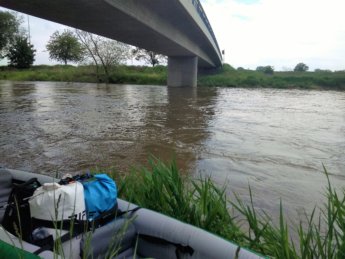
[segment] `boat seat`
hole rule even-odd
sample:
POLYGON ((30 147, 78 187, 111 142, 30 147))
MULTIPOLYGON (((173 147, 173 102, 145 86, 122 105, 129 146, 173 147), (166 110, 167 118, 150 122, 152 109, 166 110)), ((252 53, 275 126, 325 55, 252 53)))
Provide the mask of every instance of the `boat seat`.
POLYGON ((101 258, 108 257, 112 258, 111 254, 112 255, 116 254, 116 258, 140 258, 136 254, 134 249, 136 245, 137 239, 137 235, 135 227, 132 223, 130 219, 124 218, 119 218, 97 229, 92 233, 91 232, 91 237, 87 237, 87 235, 84 235, 81 240, 80 246, 81 252, 81 258, 101 258))
POLYGON ((12 190, 12 176, 10 172, 5 169, 1 168, 0 169, 0 224, 2 223, 4 215, 6 208, 4 207, 3 206, 7 204, 10 194, 12 190))

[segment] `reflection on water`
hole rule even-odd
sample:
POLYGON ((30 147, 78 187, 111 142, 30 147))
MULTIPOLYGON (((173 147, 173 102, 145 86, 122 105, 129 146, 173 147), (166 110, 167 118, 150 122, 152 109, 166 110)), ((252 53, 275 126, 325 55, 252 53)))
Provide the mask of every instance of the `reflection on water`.
POLYGON ((207 123, 212 113, 216 89, 209 89, 206 94, 191 88, 177 89, 155 86, 128 86, 84 84, 47 83, 24 84, 1 83, 0 120, 2 131, 0 139, 1 151, 1 163, 9 167, 41 172, 48 174, 58 171, 63 172, 79 172, 95 166, 106 168, 114 166, 121 171, 128 171, 131 166, 146 163, 149 153, 170 161, 175 156, 181 167, 185 169, 194 163, 200 143, 207 138, 207 123))
POLYGON ((131 166, 145 163, 149 153, 166 160, 176 157, 179 165, 185 171, 190 171, 195 175, 210 175, 220 184, 228 182, 228 192, 237 191, 244 199, 248 199, 248 184, 250 184, 256 197, 256 205, 275 213, 281 196, 288 211, 302 212, 321 200, 325 184, 325 178, 322 173, 322 162, 333 175, 332 179, 337 187, 345 184, 345 92, 256 89, 252 90, 217 88, 171 88, 156 86, 110 85, 55 83, 51 82, 37 83, 24 83, 0 82, 0 164, 8 167, 49 174, 71 172, 82 172, 89 168, 97 166, 104 168, 115 166, 120 171, 127 172, 131 166))

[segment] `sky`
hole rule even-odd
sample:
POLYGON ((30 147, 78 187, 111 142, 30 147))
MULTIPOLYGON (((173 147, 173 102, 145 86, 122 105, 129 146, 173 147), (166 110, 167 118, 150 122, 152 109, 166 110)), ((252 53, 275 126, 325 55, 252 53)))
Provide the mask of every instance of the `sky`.
MULTIPOLYGON (((224 61, 233 66, 254 69, 258 66, 270 65, 279 71, 292 70, 297 63, 302 62, 308 65, 311 70, 318 69, 345 70, 345 19, 343 15, 345 8, 345 0, 201 0, 204 9, 212 26, 221 50, 225 50, 224 61)), ((44 47, 55 30, 64 30, 65 26, 30 16, 31 39, 37 51, 35 64, 56 64, 52 61, 44 47)), ((25 16, 25 25, 27 25, 27 16, 25 16)))

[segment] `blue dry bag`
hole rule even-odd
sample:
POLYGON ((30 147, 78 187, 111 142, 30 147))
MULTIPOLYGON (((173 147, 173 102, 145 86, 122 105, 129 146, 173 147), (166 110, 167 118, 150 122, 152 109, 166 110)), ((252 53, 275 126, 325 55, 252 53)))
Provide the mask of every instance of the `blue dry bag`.
POLYGON ((98 174, 91 178, 81 181, 84 187, 84 191, 85 203, 87 214, 88 220, 93 220, 97 218, 104 213, 108 211, 113 210, 117 205, 117 188, 115 183, 108 175, 104 174, 98 174))

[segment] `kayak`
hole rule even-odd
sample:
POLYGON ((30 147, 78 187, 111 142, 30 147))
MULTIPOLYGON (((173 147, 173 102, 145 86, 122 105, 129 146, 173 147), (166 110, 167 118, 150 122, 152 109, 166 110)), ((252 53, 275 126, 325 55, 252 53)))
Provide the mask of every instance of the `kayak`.
MULTIPOLYGON (((0 226, 0 255, 11 254, 10 250, 15 248, 14 254, 21 255, 21 258, 70 258, 74 259, 85 258, 186 258, 206 258, 229 259, 233 258, 246 259, 251 259, 264 258, 262 256, 206 231, 151 210, 139 207, 134 204, 121 199, 117 199, 118 207, 119 211, 127 212, 108 223, 91 231, 76 236, 62 243, 59 249, 52 251, 43 249, 39 246, 22 240, 18 237, 8 232, 4 227, 0 226)), ((41 183, 50 183, 58 181, 49 176, 26 172, 12 169, 0 168, 0 224, 2 222, 5 211, 5 206, 1 206, 7 203, 12 187, 12 183, 23 183, 35 177, 41 183)))

